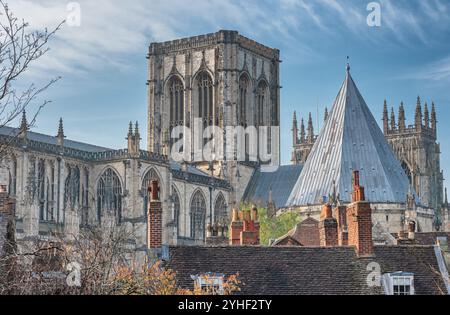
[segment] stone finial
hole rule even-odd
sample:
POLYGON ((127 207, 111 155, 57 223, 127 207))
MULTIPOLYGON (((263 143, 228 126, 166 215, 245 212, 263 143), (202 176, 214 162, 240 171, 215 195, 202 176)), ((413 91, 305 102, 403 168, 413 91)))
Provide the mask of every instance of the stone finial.
POLYGON ((133 135, 133 126, 131 121, 130 120, 129 125, 128 138, 132 137, 133 135))
POLYGON ((63 146, 64 144, 65 135, 64 134, 63 121, 62 116, 59 121, 58 132, 56 137, 57 143, 59 146, 63 146))
POLYGON ((432 102, 431 119, 431 127, 436 133, 437 127, 437 118, 435 104, 436 103, 432 102))
POLYGON ((24 139, 28 138, 27 137, 27 133, 29 129, 29 125, 27 121, 25 108, 22 112, 21 125, 20 123, 19 132, 19 138, 24 139))
POLYGON ((399 130, 402 132, 403 131, 405 131, 406 127, 406 120, 404 107, 404 103, 402 102, 401 102, 399 110, 398 123, 399 130))
POLYGON ((383 122, 384 132, 386 135, 389 131, 389 123, 388 110, 387 101, 385 98, 384 102, 383 113, 383 122))
POLYGON ((292 130, 293 134, 293 143, 295 146, 298 142, 298 127, 297 120, 296 111, 294 111, 293 120, 293 126, 292 130))
POLYGON ((394 109, 392 106, 391 111, 391 130, 395 130, 396 128, 396 121, 395 116, 394 109))
POLYGON ((328 118, 329 114, 328 112, 328 108, 326 107, 325 106, 324 120, 326 122, 328 118))
POLYGON ((421 129, 422 125, 422 114, 421 101, 420 96, 418 96, 417 101, 416 109, 415 114, 415 125, 416 129, 421 129))
POLYGON ((447 188, 445 188, 445 201, 444 202, 447 207, 448 207, 448 201, 447 192, 447 188))
POLYGON ((429 104, 425 103, 424 114, 424 119, 425 127, 428 128, 430 127, 430 119, 429 114, 428 105, 429 104))
POLYGON ((312 115, 313 114, 309 113, 308 126, 308 143, 312 144, 314 141, 314 129, 313 124, 312 115))
POLYGON ((301 121, 300 134, 300 143, 305 143, 306 139, 306 135, 304 121, 302 117, 301 121))

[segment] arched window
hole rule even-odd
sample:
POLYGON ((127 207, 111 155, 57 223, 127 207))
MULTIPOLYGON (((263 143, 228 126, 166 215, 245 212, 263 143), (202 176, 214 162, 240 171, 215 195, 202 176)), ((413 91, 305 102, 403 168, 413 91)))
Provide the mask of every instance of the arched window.
POLYGON ((197 117, 202 118, 204 126, 211 126, 213 122, 213 84, 212 80, 210 76, 207 72, 203 71, 197 77, 196 84, 197 82, 198 106, 198 113, 197 117))
POLYGON ((268 95, 267 90, 267 84, 265 81, 261 81, 258 85, 257 89, 256 100, 256 124, 259 126, 264 126, 264 117, 265 105, 267 102, 268 95))
POLYGON ((204 241, 205 237, 205 231, 206 209, 206 203, 202 193, 198 190, 194 195, 191 201, 190 207, 191 239, 204 241))
POLYGON ((11 196, 15 196, 16 194, 17 173, 17 160, 15 156, 13 156, 12 159, 11 168, 9 174, 9 190, 8 188, 9 193, 11 196))
POLYGON ((143 180, 142 183, 142 193, 144 200, 143 204, 144 206, 144 216, 147 216, 149 202, 150 198, 150 194, 148 190, 150 186, 152 181, 156 181, 158 182, 158 186, 161 190, 161 181, 155 169, 151 168, 145 175, 143 180))
POLYGON ((214 218, 216 223, 228 223, 229 219, 228 217, 227 206, 225 200, 225 199, 222 193, 220 193, 216 200, 214 207, 214 218))
POLYGON ((122 219, 122 189, 119 177, 111 168, 108 168, 103 174, 100 178, 97 185, 97 207, 99 222, 101 222, 101 218, 104 214, 106 212, 113 214, 116 218, 117 222, 120 223, 122 219))
POLYGON ((184 117, 184 89, 182 81, 178 77, 174 76, 169 80, 168 86, 168 90, 170 106, 170 127, 174 127, 176 126, 183 125, 184 117))
POLYGON ((37 185, 37 189, 39 205, 39 219, 42 221, 46 219, 45 216, 45 206, 46 202, 45 185, 45 161, 41 159, 39 159, 38 164, 38 172, 37 185))
POLYGON ((238 114, 239 120, 238 124, 243 126, 247 126, 248 124, 247 117, 248 103, 247 105, 248 100, 249 88, 249 81, 248 77, 245 73, 244 75, 242 75, 239 81, 239 103, 238 114))
POLYGON ((405 162, 402 162, 402 167, 405 172, 406 175, 409 181, 410 185, 413 185, 412 179, 412 175, 411 171, 408 166, 405 162))
POLYGON ((179 195, 175 187, 172 187, 172 202, 174 213, 174 223, 176 227, 177 231, 177 235, 179 235, 179 226, 180 222, 179 220, 181 207, 180 206, 180 200, 179 195))
POLYGON ((66 178, 65 184, 64 199, 64 208, 65 210, 68 206, 75 210, 79 206, 80 188, 80 171, 78 167, 72 167, 70 166, 66 169, 68 170, 68 174, 66 178))

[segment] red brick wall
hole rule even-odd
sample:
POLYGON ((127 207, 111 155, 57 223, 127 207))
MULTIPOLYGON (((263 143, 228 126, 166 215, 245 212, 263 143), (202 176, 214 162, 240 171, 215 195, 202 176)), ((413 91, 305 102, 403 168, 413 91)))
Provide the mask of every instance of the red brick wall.
POLYGON ((361 201, 350 204, 347 208, 348 237, 348 245, 356 246, 358 254, 362 256, 373 255, 372 223, 370 203, 361 201))
POLYGON ((154 249, 162 247, 162 207, 160 201, 151 201, 149 206, 148 217, 148 249, 154 249))
POLYGON ((320 242, 320 246, 337 246, 338 244, 338 234, 337 223, 336 219, 332 218, 327 218, 319 222, 319 230, 320 242))
POLYGON ((319 223, 318 221, 312 218, 308 218, 299 224, 298 224, 295 232, 293 236, 298 242, 304 246, 320 246, 319 223))

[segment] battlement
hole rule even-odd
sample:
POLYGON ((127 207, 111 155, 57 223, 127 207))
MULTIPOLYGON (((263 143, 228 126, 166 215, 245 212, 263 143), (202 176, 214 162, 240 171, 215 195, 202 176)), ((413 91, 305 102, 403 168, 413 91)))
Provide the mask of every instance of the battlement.
POLYGON ((156 55, 167 54, 173 52, 177 52, 199 48, 203 48, 220 44, 237 44, 243 48, 260 55, 271 60, 280 62, 279 58, 280 52, 278 49, 271 48, 241 35, 237 31, 229 30, 221 30, 217 32, 195 36, 163 42, 155 42, 150 44, 149 49, 149 56, 156 55))
POLYGON ((394 107, 391 107, 391 111, 389 116, 387 100, 384 101, 383 116, 383 126, 385 136, 390 137, 390 136, 407 135, 416 135, 418 134, 426 136, 434 140, 437 140, 437 116, 434 102, 432 102, 431 117, 428 107, 428 105, 425 101, 425 107, 423 112, 422 110, 422 106, 420 97, 418 97, 416 107, 414 120, 414 124, 410 125, 406 125, 406 118, 404 104, 402 101, 398 111, 398 121, 396 122, 394 107))

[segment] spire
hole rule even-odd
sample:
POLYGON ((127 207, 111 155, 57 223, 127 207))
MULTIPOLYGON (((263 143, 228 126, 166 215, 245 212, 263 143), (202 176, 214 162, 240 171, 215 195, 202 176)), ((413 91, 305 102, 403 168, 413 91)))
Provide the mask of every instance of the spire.
POLYGON ((406 122, 404 106, 403 102, 402 101, 399 110, 398 125, 400 132, 401 132, 405 131, 406 127, 406 122))
POLYGON ((324 122, 325 120, 325 123, 328 118, 329 113, 328 115, 328 109, 329 108, 325 107, 324 122))
POLYGON ((430 127, 430 119, 429 114, 428 105, 429 104, 425 103, 424 115, 424 119, 425 127, 428 128, 430 127))
POLYGON ((313 124, 312 115, 313 114, 309 113, 308 128, 308 139, 307 139, 310 144, 314 142, 314 129, 313 124))
POLYGON ((388 134, 389 130, 389 123, 388 112, 388 108, 386 99, 384 100, 383 117, 383 121, 384 133, 385 135, 388 134))
POLYGON ((415 116, 415 125, 416 129, 421 129, 422 125, 422 114, 421 101, 420 96, 418 96, 417 101, 415 116))
POLYGON ((396 128, 396 123, 394 109, 392 106, 391 111, 391 130, 395 130, 396 128))
POLYGON ((130 120, 129 125, 128 138, 132 137, 133 135, 133 126, 131 121, 130 120))
POLYGON ((293 120, 293 126, 292 130, 293 134, 293 145, 296 146, 294 145, 298 144, 298 126, 297 122, 296 111, 294 111, 293 120))
POLYGON ((138 121, 136 121, 135 126, 135 136, 140 138, 139 126, 138 121))
POLYGON ((56 138, 57 143, 59 146, 63 146, 65 137, 64 133, 63 122, 62 116, 59 121, 58 132, 56 138))
POLYGON ((25 139, 27 136, 27 132, 29 129, 29 127, 26 116, 26 113, 25 108, 22 113, 22 117, 21 122, 19 129, 19 137, 23 139, 25 139))
POLYGON ((444 203, 447 208, 448 206, 448 201, 447 192, 447 188, 445 188, 445 199, 444 203))
POLYGON ((437 129, 437 117, 436 113, 435 104, 436 103, 432 102, 431 119, 431 127, 435 132, 437 129))
POLYGON ((301 120, 300 140, 300 143, 305 143, 306 136, 305 135, 305 127, 303 117, 301 120))

